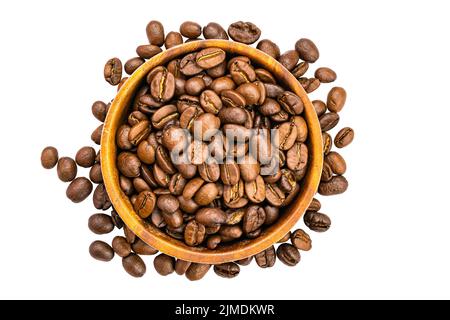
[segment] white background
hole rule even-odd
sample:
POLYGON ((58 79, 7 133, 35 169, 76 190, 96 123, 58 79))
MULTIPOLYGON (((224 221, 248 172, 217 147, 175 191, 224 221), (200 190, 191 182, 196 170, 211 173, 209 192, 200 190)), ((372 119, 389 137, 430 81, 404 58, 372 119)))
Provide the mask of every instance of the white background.
MULTIPOLYGON (((258 2, 250 1, 109 1, 2 1, 0 5, 1 66, 0 95, 2 116, 0 170, 1 224, 0 239, 0 298, 126 298, 165 299, 175 298, 254 299, 366 298, 450 298, 450 243, 449 180, 449 92, 450 58, 448 6, 446 1, 283 1, 258 2), (288 268, 279 262, 270 270, 259 269, 255 264, 242 268, 240 277, 232 280, 220 279, 212 272, 202 281, 193 283, 175 275, 164 278, 157 275, 148 259, 148 272, 143 279, 130 278, 122 269, 119 258, 107 264, 91 260, 87 248, 97 238, 110 241, 112 235, 100 237, 91 234, 87 228, 87 219, 94 211, 90 200, 76 206, 65 198, 66 185, 59 181, 55 172, 42 169, 39 161, 41 149, 47 145, 55 145, 62 155, 74 156, 79 147, 91 144, 90 133, 99 123, 91 116, 90 105, 97 99, 107 100, 113 97, 115 90, 103 81, 103 62, 116 55, 124 61, 135 55, 135 46, 146 43, 145 26, 150 19, 162 20, 168 31, 177 29, 183 20, 193 20, 203 24, 216 20, 224 26, 238 20, 253 21, 263 30, 262 38, 274 39, 283 50, 292 49, 296 40, 301 37, 313 39, 320 48, 321 58, 315 66, 332 66, 338 73, 337 85, 345 86, 349 95, 340 126, 350 125, 357 131, 354 143, 342 152, 348 162, 349 191, 343 196, 323 199, 323 211, 331 216, 334 225, 326 234, 312 233, 313 251, 302 254, 302 261, 296 268, 288 268)), ((329 86, 324 85, 313 97, 325 98, 329 86)), ((80 170, 80 175, 88 175, 87 170, 80 170)))

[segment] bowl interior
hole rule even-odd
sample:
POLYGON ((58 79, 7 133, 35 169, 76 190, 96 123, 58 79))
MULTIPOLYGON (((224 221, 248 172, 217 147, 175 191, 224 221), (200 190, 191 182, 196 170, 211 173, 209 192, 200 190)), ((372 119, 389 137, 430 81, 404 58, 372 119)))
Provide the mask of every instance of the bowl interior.
POLYGON ((299 83, 284 67, 271 57, 256 49, 240 43, 222 40, 203 40, 188 43, 167 50, 149 60, 137 70, 133 74, 125 83, 116 96, 109 110, 104 126, 101 144, 101 163, 104 181, 110 199, 115 209, 131 231, 148 244, 162 252, 180 259, 201 263, 216 264, 239 260, 256 254, 266 249, 283 237, 296 224, 308 207, 317 189, 320 180, 323 159, 322 150, 322 134, 316 113, 307 95, 299 83), (119 183, 119 174, 116 165, 116 154, 117 150, 115 138, 118 127, 124 122, 131 102, 137 90, 144 80, 148 72, 158 65, 164 65, 174 58, 209 47, 216 47, 221 48, 229 54, 242 55, 248 56, 253 62, 263 67, 272 73, 279 83, 298 95, 306 106, 303 114, 308 126, 309 165, 305 176, 302 181, 300 193, 290 206, 281 209, 282 213, 276 223, 263 231, 260 237, 250 240, 244 240, 212 250, 205 248, 191 247, 169 236, 138 216, 134 210, 128 198, 121 189, 119 183))

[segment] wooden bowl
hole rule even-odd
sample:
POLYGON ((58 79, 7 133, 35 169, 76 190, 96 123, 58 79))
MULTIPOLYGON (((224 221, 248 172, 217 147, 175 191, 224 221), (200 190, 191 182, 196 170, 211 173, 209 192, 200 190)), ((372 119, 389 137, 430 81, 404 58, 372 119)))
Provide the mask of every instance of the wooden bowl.
POLYGON ((320 126, 314 109, 306 93, 294 76, 274 59, 260 51, 244 44, 222 40, 203 40, 188 43, 174 47, 157 55, 149 60, 137 70, 133 74, 125 83, 116 96, 110 108, 104 125, 101 143, 101 163, 104 183, 113 206, 130 230, 149 245, 168 255, 181 259, 194 262, 210 264, 218 264, 243 259, 261 252, 275 243, 289 232, 305 212, 317 190, 321 175, 323 159, 322 148, 322 136, 320 126), (241 241, 212 250, 187 246, 182 241, 176 240, 140 218, 133 209, 128 197, 124 194, 119 185, 119 174, 116 165, 116 153, 117 149, 115 140, 117 129, 125 119, 132 98, 149 71, 157 66, 165 64, 175 58, 191 52, 200 50, 209 47, 218 47, 229 53, 248 56, 252 61, 270 71, 279 82, 302 99, 305 106, 303 115, 307 123, 309 131, 308 145, 309 149, 309 166, 301 187, 301 191, 299 195, 289 207, 282 209, 283 213, 275 224, 265 229, 259 238, 241 241))

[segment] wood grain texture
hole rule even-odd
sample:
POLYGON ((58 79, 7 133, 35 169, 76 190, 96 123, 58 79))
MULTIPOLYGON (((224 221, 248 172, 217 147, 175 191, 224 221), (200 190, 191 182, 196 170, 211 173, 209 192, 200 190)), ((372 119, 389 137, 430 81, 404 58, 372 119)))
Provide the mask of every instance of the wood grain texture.
POLYGON ((317 190, 321 175, 323 161, 321 129, 314 109, 306 93, 296 79, 284 67, 271 57, 256 49, 244 44, 223 40, 203 40, 180 45, 163 52, 150 59, 130 76, 116 96, 109 110, 104 126, 101 143, 101 163, 104 182, 112 203, 115 209, 129 228, 145 242, 164 253, 177 258, 198 263, 216 264, 239 260, 257 254, 274 244, 292 229, 305 212, 317 190), (125 118, 130 102, 139 86, 150 70, 159 65, 165 64, 175 58, 191 52, 200 50, 209 47, 218 47, 229 53, 248 56, 255 63, 262 66, 273 74, 278 81, 301 98, 305 106, 304 117, 308 125, 309 133, 308 143, 309 151, 309 167, 300 189, 300 194, 289 207, 285 208, 277 223, 264 230, 261 236, 255 239, 242 241, 213 250, 189 247, 182 242, 172 238, 150 224, 142 220, 135 212, 128 198, 122 191, 119 185, 119 175, 116 163, 117 150, 115 140, 116 133, 119 126, 125 118))

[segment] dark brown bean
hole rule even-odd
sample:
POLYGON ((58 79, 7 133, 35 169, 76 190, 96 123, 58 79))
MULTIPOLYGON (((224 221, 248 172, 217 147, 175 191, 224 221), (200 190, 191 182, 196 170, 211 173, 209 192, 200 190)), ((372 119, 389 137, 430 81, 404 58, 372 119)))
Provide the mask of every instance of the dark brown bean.
POLYGON ((164 28, 162 24, 158 21, 150 21, 147 26, 146 29, 147 36, 150 43, 151 44, 160 47, 164 44, 165 35, 164 32, 164 28))
POLYGON ((219 48, 207 48, 198 52, 196 56, 196 60, 195 60, 198 66, 204 69, 209 69, 214 67, 220 64, 225 60, 226 56, 226 55, 225 51, 219 48))
POLYGON ((114 252, 112 248, 106 243, 102 241, 94 241, 90 246, 89 248, 89 252, 92 257, 97 260, 105 262, 111 261, 114 257, 114 252))
POLYGON ((294 68, 297 64, 299 60, 299 54, 294 50, 288 50, 279 57, 278 60, 284 67, 290 71, 294 69, 294 68))
POLYGON ((156 196, 152 191, 146 190, 147 191, 142 191, 137 197, 136 201, 134 205, 134 209, 138 215, 142 218, 146 218, 150 216, 150 215, 153 211, 155 207, 156 201, 156 196))
POLYGON ((112 219, 109 215, 99 213, 91 216, 88 221, 88 226, 90 230, 94 233, 99 235, 106 234, 107 234, 114 230, 114 225, 112 219))
POLYGON ((159 252, 158 251, 158 250, 150 246, 140 239, 136 239, 136 241, 132 244, 132 248, 135 253, 139 255, 153 255, 159 252))
POLYGON ((319 57, 319 52, 316 46, 311 40, 305 38, 301 38, 303 39, 298 40, 295 45, 295 48, 299 55, 301 59, 309 63, 313 63, 317 61, 319 57))
POLYGON ((218 114, 222 107, 222 101, 220 98, 214 91, 210 90, 206 90, 201 93, 200 98, 200 103, 203 109, 207 112, 215 114, 218 114))
POLYGON ((228 40, 229 38, 226 32, 223 28, 222 26, 217 23, 213 22, 209 22, 203 29, 203 36, 207 39, 217 39, 228 40))
POLYGON ((276 207, 278 207, 282 205, 285 200, 285 196, 283 192, 280 190, 278 186, 271 184, 266 184, 266 200, 272 205, 276 207))
POLYGON ((129 274, 134 277, 142 277, 146 272, 146 266, 144 262, 141 257, 133 253, 132 253, 126 257, 125 256, 122 260, 122 264, 125 271, 129 274))
POLYGON ((261 30, 257 26, 250 22, 240 21, 233 23, 229 26, 228 31, 229 36, 235 41, 247 44, 252 44, 256 42, 259 38, 261 34, 261 30))
POLYGON ((184 75, 189 76, 195 75, 203 71, 203 69, 197 65, 196 60, 196 53, 192 53, 183 57, 181 61, 180 62, 180 70, 184 75))
POLYGON ((52 147, 48 147, 44 148, 41 154, 41 162, 42 166, 46 169, 50 169, 54 167, 58 162, 58 152, 56 148, 52 147))
POLYGON ((136 52, 139 57, 145 59, 149 59, 158 54, 162 52, 162 49, 159 47, 155 45, 150 45, 152 44, 148 45, 141 45, 137 47, 136 52))
POLYGON ((334 141, 335 146, 338 148, 342 148, 349 145, 353 140, 354 138, 354 131, 353 129, 349 127, 345 127, 340 130, 336 135, 334 141))
POLYGON ((123 152, 118 155, 117 162, 117 166, 119 170, 123 175, 127 177, 132 178, 139 176, 140 172, 141 163, 139 159, 135 154, 128 152, 123 152))
POLYGON ((272 246, 267 249, 256 255, 255 254, 255 259, 259 267, 264 268, 266 268, 273 267, 276 261, 276 255, 274 246, 272 246))
POLYGON ((248 207, 245 214, 243 218, 243 231, 246 233, 250 233, 256 230, 261 227, 264 223, 266 218, 264 209, 262 207, 256 206, 252 206, 248 207))
POLYGON ((214 272, 219 276, 225 278, 232 278, 237 277, 240 271, 240 268, 238 264, 231 262, 227 262, 229 263, 224 263, 219 265, 215 265, 214 268, 214 272))
POLYGON ((347 95, 345 89, 341 87, 333 87, 328 94, 327 101, 327 107, 329 111, 334 112, 340 112, 343 108, 345 104, 347 95))
POLYGON ((347 166, 345 160, 339 153, 333 151, 326 155, 326 156, 324 160, 330 167, 333 173, 337 175, 341 175, 345 174, 347 166))
POLYGON ((115 253, 119 256, 123 258, 126 257, 131 254, 131 247, 130 245, 124 237, 120 236, 116 236, 113 240, 112 243, 112 247, 115 253))
POLYGON ((157 101, 162 102, 166 102, 170 100, 174 96, 175 90, 175 79, 172 73, 168 72, 168 70, 164 68, 164 69, 156 73, 153 78, 150 85, 151 94, 157 101))
POLYGON ((101 139, 103 128, 103 124, 102 124, 93 131, 91 135, 91 140, 98 145, 100 145, 101 139))
POLYGON ((191 220, 186 226, 184 233, 184 239, 186 244, 190 246, 198 246, 204 241, 206 233, 205 226, 201 224, 194 220, 191 220))
POLYGON ((190 281, 194 281, 201 280, 206 274, 209 270, 211 266, 211 265, 206 264, 192 263, 189 267, 186 272, 186 278, 190 280, 190 281))
POLYGON ((294 77, 299 78, 301 77, 308 71, 309 67, 309 63, 303 61, 299 63, 291 72, 294 76, 294 77))
POLYGON ((165 254, 161 254, 154 258, 154 267, 157 272, 162 276, 166 276, 174 272, 175 268, 175 259, 165 254))
POLYGON ((113 58, 109 60, 108 60, 104 68, 104 77, 107 82, 112 85, 115 86, 119 84, 122 78, 122 64, 119 58, 113 58))
POLYGON ((180 32, 183 36, 188 38, 190 39, 194 39, 198 38, 201 34, 202 30, 201 26, 198 23, 190 21, 185 21, 187 22, 182 23, 180 27, 180 32))
POLYGON ((315 73, 314 77, 318 79, 321 83, 329 83, 335 81, 337 77, 336 73, 331 69, 326 67, 321 67, 323 68, 318 68, 315 72, 315 73))
POLYGON ((183 44, 183 40, 182 35, 178 32, 174 32, 172 31, 168 33, 165 40, 165 45, 166 49, 169 49, 177 45, 183 44))
POLYGON ((334 128, 338 123, 340 119, 339 114, 338 114, 334 112, 330 112, 322 115, 319 119, 320 124, 322 131, 328 131, 334 128))
POLYGON ((202 224, 206 226, 214 226, 218 225, 223 224, 226 222, 227 218, 226 214, 221 209, 217 208, 201 208, 203 209, 198 210, 196 214, 195 219, 201 224, 202 224))
POLYGON ((318 190, 319 194, 328 196, 329 195, 335 195, 343 193, 347 190, 348 186, 348 182, 345 177, 341 176, 334 176, 330 181, 326 182, 322 182, 319 184, 319 188, 318 190))
POLYGON ((84 177, 78 177, 73 180, 68 186, 66 191, 66 195, 72 202, 77 203, 81 202, 87 198, 90 194, 92 192, 93 186, 91 182, 91 181, 84 177))
POLYGON ((75 159, 76 163, 80 166, 86 168, 91 167, 95 162, 96 155, 96 151, 91 147, 86 146, 86 147, 81 148, 77 153, 75 159))
POLYGON ((326 215, 322 213, 311 211, 307 211, 304 216, 304 221, 307 226, 312 230, 318 232, 323 232, 327 231, 330 227, 331 226, 331 222, 330 218, 326 215))
POLYGON ((301 229, 296 229, 291 235, 291 241, 294 246, 298 249, 303 251, 307 251, 311 250, 312 246, 312 241, 310 237, 305 231, 301 229))
POLYGON ((277 251, 277 255, 278 259, 286 265, 289 266, 293 266, 297 265, 300 261, 301 257, 299 252, 297 248, 291 244, 283 243, 278 247, 277 251))
POLYGON ((172 213, 179 209, 179 203, 175 196, 169 195, 163 195, 157 198, 157 205, 160 210, 167 213, 172 213))
POLYGON ((275 43, 270 40, 266 39, 262 39, 264 40, 259 41, 257 47, 257 48, 275 59, 279 60, 278 59, 280 56, 280 51, 279 47, 275 43))
POLYGON ((139 57, 134 57, 127 61, 124 66, 125 72, 129 75, 133 74, 135 70, 137 70, 141 65, 145 63, 145 61, 143 58, 139 57))
POLYGON ((109 108, 109 105, 101 101, 98 101, 94 102, 91 108, 92 113, 96 119, 102 122, 104 122, 106 118, 107 113, 109 108))
POLYGON ((64 157, 60 158, 57 164, 57 173, 60 180, 64 182, 68 182, 73 180, 76 176, 77 172, 77 168, 76 163, 72 158, 67 157, 64 157))
POLYGON ((313 100, 312 103, 318 117, 322 116, 326 111, 327 110, 327 106, 326 105, 323 101, 319 100, 313 100))

